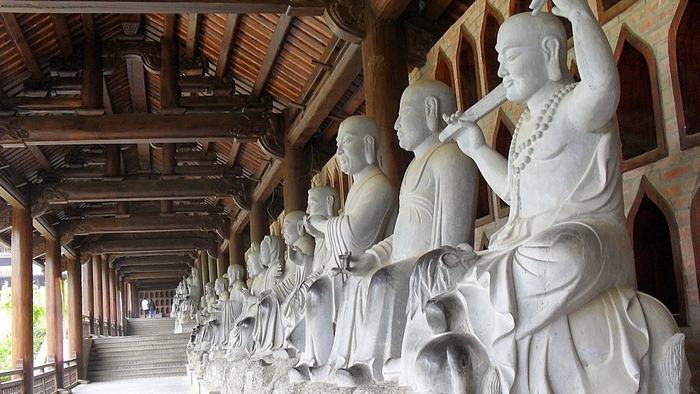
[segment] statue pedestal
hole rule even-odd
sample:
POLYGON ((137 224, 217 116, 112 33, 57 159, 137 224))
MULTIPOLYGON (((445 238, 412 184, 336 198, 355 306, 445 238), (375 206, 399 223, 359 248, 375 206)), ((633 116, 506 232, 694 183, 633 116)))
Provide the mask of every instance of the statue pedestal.
POLYGON ((223 359, 207 362, 203 376, 203 381, 207 387, 218 391, 222 394, 256 394, 273 392, 279 394, 316 394, 320 393, 335 394, 409 394, 413 392, 407 387, 400 387, 394 382, 367 385, 354 388, 342 388, 331 384, 311 382, 301 383, 291 383, 288 378, 288 370, 296 364, 297 359, 285 360, 273 360, 269 363, 261 360, 250 361, 249 360, 231 363, 223 359), (208 381, 211 379, 218 379, 219 381, 208 381))

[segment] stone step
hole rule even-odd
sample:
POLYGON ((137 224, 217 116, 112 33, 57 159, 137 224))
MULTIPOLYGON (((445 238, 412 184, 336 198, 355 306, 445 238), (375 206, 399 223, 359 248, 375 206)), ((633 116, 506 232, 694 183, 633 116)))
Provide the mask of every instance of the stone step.
POLYGON ((91 365, 90 369, 90 373, 109 372, 119 373, 140 370, 164 368, 166 367, 171 368, 183 368, 186 360, 167 360, 156 362, 152 362, 127 365, 123 363, 114 363, 91 365))
MULTIPOLYGON (((140 353, 130 354, 125 353, 121 354, 97 355, 91 355, 89 359, 90 366, 96 363, 115 362, 123 363, 130 362, 136 363, 152 361, 153 355, 149 353, 140 353)), ((159 360, 177 360, 186 359, 186 353, 181 350, 177 352, 158 353, 159 360)))
POLYGON ((113 341, 115 342, 105 341, 93 342, 93 346, 96 348, 101 348, 118 347, 123 348, 134 347, 138 347, 145 344, 159 344, 163 346, 181 346, 189 341, 189 338, 178 338, 160 339, 148 340, 144 341, 136 338, 128 341, 113 341))
POLYGON ((175 368, 169 367, 161 368, 157 368, 146 370, 137 370, 119 373, 113 373, 111 372, 88 374, 89 380, 97 382, 115 380, 141 378, 148 378, 170 376, 186 376, 186 370, 184 366, 175 368))

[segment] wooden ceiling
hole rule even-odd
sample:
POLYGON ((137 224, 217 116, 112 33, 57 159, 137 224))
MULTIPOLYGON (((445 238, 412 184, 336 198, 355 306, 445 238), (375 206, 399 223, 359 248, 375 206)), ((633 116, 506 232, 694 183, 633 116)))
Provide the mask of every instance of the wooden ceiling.
MULTIPOLYGON (((94 29, 103 51, 102 100, 105 114, 165 114, 160 73, 150 67, 148 57, 121 56, 105 71, 105 53, 114 42, 138 41, 151 48, 169 33, 178 46, 178 78, 181 104, 205 96, 252 97, 270 101, 274 114, 287 110, 295 121, 290 130, 303 144, 312 137, 324 144, 332 143, 340 119, 356 113, 364 113, 364 98, 359 49, 332 34, 321 15, 326 1, 314 0, 247 2, 240 0, 180 2, 119 1, 121 14, 94 12, 97 6, 117 2, 3 0, 0 6, 0 116, 39 116, 76 115, 80 109, 87 36, 94 29), (255 10, 269 9, 270 13, 196 13, 233 3, 232 12, 244 9, 249 2, 255 10), (151 4, 166 4, 179 13, 163 14, 156 6, 151 13, 142 13, 151 4), (52 13, 28 13, 50 9, 52 13)), ((23 147, 0 148, 0 184, 27 196, 32 186, 54 181, 57 175, 65 180, 89 182, 106 180, 89 174, 106 172, 108 149, 103 145, 83 145, 63 144, 27 145, 23 147)), ((210 174, 224 168, 237 168, 244 176, 261 181, 253 193, 253 198, 268 198, 281 179, 281 166, 256 142, 228 141, 177 143, 175 157, 177 168, 188 174, 210 174)), ((122 144, 119 179, 159 179, 167 173, 162 144, 122 144)), ((41 220, 47 228, 64 226, 72 220, 96 216, 115 217, 123 207, 115 202, 81 201, 68 203, 41 220)), ((234 227, 244 225, 234 200, 229 198, 183 199, 171 205, 171 212, 193 215, 204 213, 230 217, 234 227)), ((444 1, 432 0, 432 12, 449 21, 455 20, 472 2, 468 0, 444 1)), ((131 204, 131 213, 158 214, 158 204, 148 201, 131 204)), ((92 235, 81 240, 96 243, 122 239, 113 235, 92 235)), ((0 240, 9 241, 7 221, 1 223, 0 240)), ((7 208, 0 211, 0 222, 7 214, 7 208)), ((160 61, 161 50, 153 52, 160 61)), ((200 105, 199 112, 209 109, 200 105)), ((390 0, 374 1, 389 4, 390 0)))

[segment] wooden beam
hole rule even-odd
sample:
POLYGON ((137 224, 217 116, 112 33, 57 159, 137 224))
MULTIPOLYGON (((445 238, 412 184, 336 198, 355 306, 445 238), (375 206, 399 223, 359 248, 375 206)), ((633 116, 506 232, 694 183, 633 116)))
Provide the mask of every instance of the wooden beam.
POLYGON ((348 44, 339 58, 330 74, 309 102, 304 111, 298 115, 287 135, 289 145, 301 147, 305 145, 321 124, 329 115, 337 103, 362 69, 362 58, 360 45, 355 44, 348 44))
POLYGON ((226 18, 226 22, 221 45, 219 55, 216 66, 215 75, 218 79, 222 79, 225 75, 235 33, 240 19, 238 14, 229 14, 226 18))
POLYGON ((182 252, 187 252, 199 250, 209 250, 216 249, 216 243, 212 238, 184 237, 177 239, 172 238, 152 239, 110 240, 104 241, 98 241, 83 245, 80 249, 81 253, 93 254, 132 254, 141 255, 145 253, 182 252))
MULTIPOLYGON (((262 113, 242 113, 187 114, 179 115, 129 114, 95 116, 84 116, 0 117, 0 146, 8 148, 20 148, 31 145, 75 145, 152 143, 188 143, 237 140, 251 142, 273 130, 274 124, 262 113)), ((272 115, 273 119, 278 115, 272 115)))
POLYGON ((53 167, 51 163, 48 159, 44 154, 39 146, 29 146, 27 147, 32 154, 38 162, 42 168, 49 171, 53 169, 53 167))
MULTIPOLYGON (((112 217, 121 215, 115 203, 114 205, 106 205, 94 207, 72 208, 66 208, 64 212, 65 216, 71 219, 82 219, 96 217, 112 217)), ((200 215, 204 214, 213 215, 223 214, 223 208, 212 205, 201 203, 193 203, 187 202, 183 204, 173 204, 173 208, 171 214, 195 214, 200 215)), ((160 205, 153 204, 153 202, 143 204, 133 203, 130 206, 130 213, 134 215, 150 215, 154 221, 159 220, 160 212, 160 205)), ((0 218, 4 214, 5 210, 0 210, 0 218)))
POLYGON ((81 107, 82 101, 80 97, 67 97, 64 96, 60 97, 15 97, 5 98, 1 100, 0 107, 5 108, 9 108, 28 111, 59 111, 74 110, 81 107))
POLYGON ((199 14, 195 13, 189 13, 188 16, 188 23, 187 30, 185 56, 188 58, 193 58, 195 55, 198 28, 200 19, 199 14))
POLYGON ((153 272, 179 272, 186 275, 190 272, 191 268, 189 265, 178 263, 172 263, 166 266, 157 266, 159 265, 151 266, 125 266, 120 270, 120 274, 138 273, 153 272))
POLYGON ((13 14, 4 13, 0 15, 4 26, 13 43, 17 48, 24 62, 25 66, 30 73, 33 79, 39 80, 44 78, 42 71, 33 54, 31 49, 26 41, 23 33, 15 17, 13 14))
POLYGON ((56 205, 84 202, 129 201, 184 200, 230 197, 245 192, 246 187, 241 180, 229 179, 179 179, 177 180, 127 180, 119 182, 66 182, 39 186, 39 191, 36 195, 35 206, 40 212, 43 204, 56 205))
POLYGON ((370 4, 373 12, 377 19, 382 20, 393 20, 398 19, 409 4, 410 4, 411 0, 370 0, 370 4))
POLYGON ((241 147, 241 144, 237 142, 233 142, 231 148, 227 157, 227 166, 232 167, 235 165, 237 157, 241 147))
POLYGON ((84 59, 83 84, 81 94, 84 109, 89 110, 101 110, 103 107, 103 87, 105 83, 103 80, 101 55, 100 48, 100 42, 92 15, 83 14, 82 19, 85 32, 84 55, 84 59))
MULTIPOLYGON (((144 67, 142 58, 138 56, 130 56, 125 59, 129 83, 132 107, 132 111, 137 114, 148 113, 148 109, 144 67)), ((150 171, 151 165, 151 155, 150 144, 146 143, 137 144, 139 168, 144 171, 150 171)))
POLYGON ((137 256, 124 256, 117 258, 114 262, 114 267, 118 270, 123 267, 132 266, 145 266, 158 265, 181 264, 187 264, 191 266, 195 263, 192 258, 188 256, 174 255, 167 255, 163 256, 153 256, 149 257, 137 256))
POLYGON ((267 50, 252 90, 252 95, 258 97, 263 91, 268 80, 282 48, 285 42, 294 17, 282 14, 280 17, 267 50))
POLYGON ((126 218, 93 218, 67 221, 61 227, 61 235, 69 239, 75 236, 98 234, 135 233, 177 232, 188 231, 199 231, 206 232, 213 231, 228 237, 228 220, 223 216, 215 216, 204 215, 200 216, 192 216, 178 217, 172 216, 161 217, 156 220, 151 216, 133 216, 126 218))
POLYGON ((21 13, 58 13, 71 14, 75 13, 104 14, 120 13, 125 14, 137 14, 158 13, 167 14, 198 13, 202 14, 213 13, 230 13, 243 14, 268 13, 298 15, 322 15, 328 4, 329 0, 193 0, 102 0, 98 1, 88 0, 3 0, 0 4, 0 12, 21 13))
POLYGON ((177 271, 171 272, 164 271, 166 272, 157 272, 135 273, 129 273, 121 276, 120 279, 123 280, 131 280, 154 279, 165 279, 169 278, 176 279, 182 279, 183 276, 187 274, 187 272, 181 272, 177 271))
POLYGON ((73 54, 73 46, 71 38, 69 29, 67 24, 65 15, 57 14, 50 15, 50 16, 56 35, 56 39, 59 45, 60 50, 62 56, 69 56, 73 54))

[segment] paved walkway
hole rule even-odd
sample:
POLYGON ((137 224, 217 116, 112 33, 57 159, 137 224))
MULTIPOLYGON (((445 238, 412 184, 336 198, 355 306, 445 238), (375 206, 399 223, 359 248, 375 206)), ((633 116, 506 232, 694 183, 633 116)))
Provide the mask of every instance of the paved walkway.
POLYGON ((177 377, 167 377, 123 380, 104 382, 97 382, 85 385, 80 385, 73 389, 73 392, 79 394, 193 394, 193 390, 190 388, 187 377, 181 376, 177 377))

